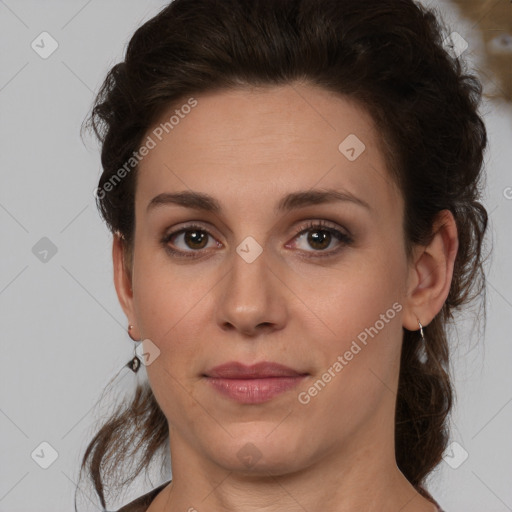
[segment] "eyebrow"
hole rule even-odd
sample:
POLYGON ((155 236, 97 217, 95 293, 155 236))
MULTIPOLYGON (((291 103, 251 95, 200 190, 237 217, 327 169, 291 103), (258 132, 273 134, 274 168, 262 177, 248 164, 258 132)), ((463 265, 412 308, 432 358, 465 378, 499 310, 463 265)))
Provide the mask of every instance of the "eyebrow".
MULTIPOLYGON (((367 202, 346 191, 341 191, 334 189, 323 189, 321 190, 310 190, 294 192, 285 196, 279 201, 274 210, 276 214, 299 209, 308 206, 342 201, 353 203, 370 210, 372 209, 367 202)), ((176 205, 192 209, 196 209, 219 214, 222 210, 220 203, 213 197, 207 194, 193 191, 183 191, 175 193, 162 193, 154 197, 149 203, 147 207, 147 211, 166 205, 176 205)))

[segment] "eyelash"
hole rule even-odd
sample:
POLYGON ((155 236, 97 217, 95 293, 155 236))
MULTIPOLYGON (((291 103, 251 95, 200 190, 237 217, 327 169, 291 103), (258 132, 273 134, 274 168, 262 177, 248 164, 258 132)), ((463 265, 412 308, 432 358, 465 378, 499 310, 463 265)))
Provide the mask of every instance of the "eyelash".
MULTIPOLYGON (((306 224, 301 226, 298 232, 294 235, 293 240, 306 233, 315 229, 319 231, 327 231, 336 239, 340 242, 340 246, 336 249, 328 251, 322 250, 314 250, 315 255, 305 256, 307 258, 320 258, 331 257, 338 254, 342 250, 343 246, 347 246, 353 243, 352 237, 348 234, 330 226, 324 221, 310 221, 306 224)), ((188 231, 200 231, 207 234, 208 237, 215 238, 203 226, 196 224, 190 224, 176 231, 167 234, 162 238, 161 242, 167 252, 169 252, 172 256, 180 258, 198 258, 202 256, 196 253, 201 253, 205 249, 187 251, 175 250, 170 247, 169 243, 172 238, 188 231)), ((311 251, 305 251, 308 253, 311 251)))

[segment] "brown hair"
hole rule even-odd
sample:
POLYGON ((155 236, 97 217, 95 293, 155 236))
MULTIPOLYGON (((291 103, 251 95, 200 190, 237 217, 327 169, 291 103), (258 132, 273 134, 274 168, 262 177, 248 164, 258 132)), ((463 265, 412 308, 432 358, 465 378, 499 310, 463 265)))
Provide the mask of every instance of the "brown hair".
MULTIPOLYGON (((487 224, 487 212, 479 202, 484 152, 487 142, 486 128, 477 111, 483 89, 478 79, 465 70, 465 63, 444 51, 444 29, 436 13, 409 0, 250 0, 175 0, 136 31, 127 47, 125 60, 111 68, 97 97, 87 127, 92 127, 102 144, 103 173, 99 181, 97 204, 111 231, 122 235, 126 255, 130 256, 133 244, 136 167, 106 193, 105 186, 140 146, 148 130, 169 106, 201 92, 251 85, 271 86, 301 82, 314 84, 359 102, 371 114, 382 138, 389 170, 402 191, 405 202, 404 235, 409 252, 414 244, 427 244, 433 234, 432 226, 441 209, 452 211, 458 227, 459 246, 450 293, 441 311, 426 328, 426 361, 420 355, 420 333, 404 330, 396 410, 396 461, 402 473, 426 497, 425 478, 440 461, 448 439, 447 420, 454 399, 448 370, 449 354, 446 329, 455 309, 483 292, 482 244, 487 224)), ((168 441, 168 424, 148 385, 139 386, 131 403, 122 404, 104 424, 87 448, 80 469, 87 469, 104 508, 104 482, 138 452, 142 452, 141 462, 122 484, 132 481, 168 441)))

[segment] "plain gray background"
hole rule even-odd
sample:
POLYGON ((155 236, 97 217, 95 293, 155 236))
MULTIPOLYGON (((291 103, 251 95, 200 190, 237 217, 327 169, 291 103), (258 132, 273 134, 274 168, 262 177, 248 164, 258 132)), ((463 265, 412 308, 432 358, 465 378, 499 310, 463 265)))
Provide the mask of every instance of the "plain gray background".
MULTIPOLYGON (((132 393, 137 379, 146 379, 144 367, 137 375, 122 367, 133 354, 133 345, 126 333, 126 320, 119 306, 112 283, 111 239, 96 210, 93 194, 100 172, 99 150, 92 137, 81 143, 79 128, 108 69, 119 60, 132 32, 144 21, 156 14, 166 2, 125 0, 53 1, 0 0, 1 65, 0 70, 0 209, 1 235, 0 298, 2 350, 1 366, 0 427, 1 435, 0 512, 49 512, 72 511, 80 459, 97 426, 95 422, 110 412, 112 395, 97 403, 105 387, 112 379, 117 400, 132 393), (45 30, 59 43, 56 51, 44 60, 30 45, 45 30), (39 246, 48 247, 47 237, 54 248, 42 262, 37 255, 39 246), (52 449, 58 458, 45 470, 39 465, 51 462, 52 449)), ((512 218, 512 104, 501 101, 484 102, 483 107, 491 145, 486 157, 488 187, 485 203, 490 215, 490 234, 495 250, 488 266, 488 322, 484 338, 467 318, 453 336, 454 352, 453 367, 458 400, 453 416, 451 438, 459 444, 449 458, 460 457, 460 445, 469 456, 456 470, 443 461, 431 479, 430 490, 447 512, 504 512, 512 510, 512 388, 510 320, 512 316, 512 279, 509 267, 512 256, 511 222, 512 218)), ((441 8, 446 21, 470 43, 465 55, 477 66, 483 50, 480 36, 470 23, 461 20, 448 2, 434 0, 423 3, 441 8)), ((127 502, 171 477, 154 471, 151 479, 139 479, 120 501, 127 502)), ((81 510, 99 510, 89 487, 79 492, 81 510)))

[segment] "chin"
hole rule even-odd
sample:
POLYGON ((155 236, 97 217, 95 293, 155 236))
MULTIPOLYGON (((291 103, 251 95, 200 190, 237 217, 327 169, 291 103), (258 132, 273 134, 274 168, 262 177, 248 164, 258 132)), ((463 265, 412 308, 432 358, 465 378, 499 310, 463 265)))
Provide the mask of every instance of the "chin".
POLYGON ((222 442, 208 443, 208 447, 215 446, 214 452, 210 449, 212 459, 219 465, 229 471, 254 476, 282 475, 296 472, 307 465, 305 446, 311 449, 311 443, 299 442, 298 437, 284 430, 279 435, 270 428, 264 428, 260 426, 257 431, 240 433, 232 437, 226 436, 222 442))

